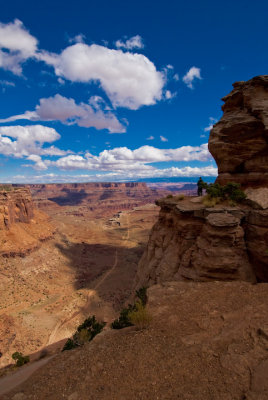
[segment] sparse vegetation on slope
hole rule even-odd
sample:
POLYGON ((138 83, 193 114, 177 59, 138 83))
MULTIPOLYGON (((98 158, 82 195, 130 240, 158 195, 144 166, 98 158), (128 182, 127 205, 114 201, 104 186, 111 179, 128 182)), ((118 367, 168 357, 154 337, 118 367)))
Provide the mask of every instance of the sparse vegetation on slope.
POLYGON ((69 338, 66 342, 62 350, 62 351, 69 350, 70 350, 79 346, 81 346, 87 342, 91 341, 94 337, 102 331, 105 325, 105 322, 98 322, 95 317, 94 314, 93 316, 88 318, 80 325, 78 327, 72 338, 69 338))
POLYGON ((148 325, 150 321, 150 316, 148 312, 145 308, 148 300, 147 293, 147 287, 142 287, 136 291, 136 296, 137 300, 135 301, 134 305, 129 304, 128 307, 121 310, 119 318, 113 321, 111 325, 112 329, 122 329, 126 327, 136 325, 139 327, 143 326, 144 327, 148 325))
POLYGON ((139 329, 143 329, 149 326, 150 323, 152 319, 152 317, 145 306, 146 305, 143 305, 141 300, 138 300, 135 304, 135 310, 131 311, 128 315, 129 321, 139 329))
POLYGON ((12 354, 13 361, 14 359, 16 363, 16 366, 19 367, 29 362, 30 361, 29 356, 24 356, 23 354, 19 352, 16 352, 12 354))

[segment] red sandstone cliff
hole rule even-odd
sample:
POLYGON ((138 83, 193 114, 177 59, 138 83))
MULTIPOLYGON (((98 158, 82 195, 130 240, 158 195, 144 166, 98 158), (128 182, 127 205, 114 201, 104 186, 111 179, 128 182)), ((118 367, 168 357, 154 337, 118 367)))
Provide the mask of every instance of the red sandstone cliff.
POLYGON ((233 84, 234 88, 231 93, 223 98, 225 104, 221 107, 224 113, 221 119, 213 128, 210 134, 209 143, 209 150, 217 162, 219 174, 217 180, 220 184, 225 184, 229 181, 238 182, 244 187, 268 187, 268 172, 267 168, 268 164, 268 75, 256 77, 246 82, 237 82, 233 84))
POLYGON ((234 89, 228 96, 224 97, 223 116, 210 133, 209 148, 218 165, 219 173, 217 183, 224 184, 231 181, 241 183, 246 190, 249 200, 254 200, 246 205, 238 205, 234 207, 228 207, 224 204, 211 208, 207 208, 200 202, 192 202, 189 198, 181 202, 170 199, 163 199, 158 202, 161 208, 158 221, 153 228, 150 237, 147 248, 139 264, 135 285, 137 287, 174 280, 191 280, 196 281, 225 280, 268 281, 268 122, 268 76, 260 76, 245 82, 238 82, 233 85, 234 89))
POLYGON ((0 188, 0 255, 5 256, 23 255, 40 246, 41 241, 50 238, 53 234, 54 230, 48 221, 48 217, 40 211, 35 209, 29 189, 25 188, 14 188, 10 186, 8 190, 0 188))

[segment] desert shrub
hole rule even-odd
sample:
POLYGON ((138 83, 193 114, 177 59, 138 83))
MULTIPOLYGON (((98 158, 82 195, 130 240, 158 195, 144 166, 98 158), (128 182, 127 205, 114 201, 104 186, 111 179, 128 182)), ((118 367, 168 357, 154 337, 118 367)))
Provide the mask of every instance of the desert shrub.
POLYGON ((168 194, 167 197, 167 199, 169 199, 173 198, 173 195, 172 194, 168 194))
POLYGON ((82 324, 78 326, 77 331, 78 332, 82 331, 83 330, 87 330, 90 336, 89 340, 92 340, 95 336, 101 332, 105 325, 105 323, 103 322, 99 323, 96 319, 94 315, 93 316, 86 319, 82 324))
POLYGON ((228 182, 223 188, 224 194, 225 197, 235 202, 240 202, 246 199, 246 194, 241 190, 240 185, 240 184, 232 182, 228 182))
POLYGON ((76 332, 73 337, 74 343, 78 345, 76 346, 80 346, 91 340, 92 340, 90 332, 86 329, 81 329, 81 330, 76 332))
POLYGON ((130 316, 133 312, 137 312, 137 304, 140 303, 144 308, 147 303, 148 299, 147 292, 147 287, 141 287, 140 289, 136 291, 135 297, 138 299, 135 303, 134 305, 129 304, 127 308, 122 309, 120 313, 119 318, 113 321, 111 325, 112 329, 122 329, 129 326, 133 326, 133 322, 130 320, 130 316))
POLYGON ((204 183, 204 187, 206 190, 207 196, 204 198, 203 203, 208 206, 214 206, 220 201, 228 200, 229 202, 233 202, 233 206, 236 203, 242 202, 246 198, 246 194, 241 190, 240 185, 240 184, 232 182, 228 182, 225 186, 222 186, 217 183, 209 184, 204 183), (217 199, 216 202, 212 199, 217 199))
POLYGON ((131 323, 137 327, 139 329, 143 329, 147 327, 150 323, 152 319, 151 315, 143 304, 141 300, 138 300, 135 304, 135 310, 131 311, 128 316, 131 323))
POLYGON ((207 195, 203 197, 202 202, 205 206, 206 207, 213 207, 221 201, 221 199, 217 197, 213 197, 215 198, 208 196, 210 195, 207 195))
POLYGON ((23 354, 19 352, 16 352, 12 354, 13 361, 14 359, 16 363, 16 367, 17 366, 19 367, 29 362, 30 361, 29 356, 23 356, 23 354))
POLYGON ((207 195, 211 197, 212 198, 218 198, 222 199, 224 196, 223 186, 220 185, 216 183, 212 184, 207 185, 206 190, 207 195))
POLYGON ((147 291, 147 287, 141 287, 140 289, 136 291, 136 297, 141 300, 142 304, 145 306, 147 304, 148 300, 147 291))
POLYGON ((69 350, 73 349, 74 348, 78 347, 78 344, 77 346, 73 339, 68 338, 62 350, 62 351, 69 350))
POLYGON ((133 325, 129 319, 129 316, 130 312, 134 310, 135 304, 134 306, 130 304, 129 303, 128 308, 126 308, 122 309, 120 313, 119 318, 113 321, 111 325, 112 329, 122 329, 126 327, 131 326, 133 325))
POLYGON ((69 350, 70 350, 79 346, 81 346, 87 342, 91 341, 94 337, 102 331, 106 323, 102 322, 98 322, 95 317, 93 314, 93 316, 88 318, 80 325, 78 327, 72 338, 69 338, 66 342, 62 350, 62 351, 69 350))

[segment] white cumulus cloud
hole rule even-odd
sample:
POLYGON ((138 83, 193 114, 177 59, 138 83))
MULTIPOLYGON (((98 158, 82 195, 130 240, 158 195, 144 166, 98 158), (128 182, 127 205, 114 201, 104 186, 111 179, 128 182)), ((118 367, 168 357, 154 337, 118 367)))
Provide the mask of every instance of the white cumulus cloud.
POLYGON ((29 33, 23 25, 21 21, 15 18, 14 22, 9 23, 5 24, 0 22, 0 67, 1 67, 14 73, 15 74, 20 75, 22 71, 21 64, 29 58, 34 56, 36 52, 38 43, 36 38, 29 33))
POLYGON ((192 66, 189 70, 182 78, 184 83, 191 89, 193 89, 193 82, 196 78, 197 79, 201 80, 201 72, 200 68, 199 68, 192 66))
POLYGON ((157 70, 155 66, 148 58, 141 54, 125 52, 94 44, 88 45, 82 43, 78 43, 68 47, 59 54, 44 52, 39 52, 37 58, 54 67, 56 75, 74 82, 99 82, 102 88, 108 96, 114 107, 123 107, 135 110, 145 105, 152 105, 162 99, 162 94, 163 88, 166 82, 165 74, 157 70))
POLYGON ((41 157, 42 156, 64 156, 70 152, 62 150, 54 146, 44 147, 44 143, 51 143, 61 138, 60 137, 59 133, 53 128, 46 127, 41 125, 33 125, 31 126, 6 126, 0 127, 0 154, 17 158, 25 158, 36 163, 37 168, 41 169, 45 169, 47 168, 41 157))
POLYGON ((105 106, 105 102, 99 96, 95 96, 90 99, 91 105, 83 103, 77 104, 75 103, 74 99, 64 97, 58 94, 53 97, 45 98, 40 99, 40 104, 36 106, 35 111, 27 111, 23 114, 15 115, 5 119, 1 119, 0 123, 5 123, 23 119, 33 121, 51 121, 58 120, 65 124, 76 124, 82 127, 93 127, 97 129, 108 129, 110 133, 122 133, 126 131, 125 126, 120 123, 114 114, 110 111, 102 110, 102 107, 105 106))
POLYGON ((97 155, 93 155, 88 152, 84 155, 77 155, 73 154, 62 157, 55 161, 45 160, 46 166, 54 166, 61 169, 72 170, 80 169, 106 171, 130 171, 130 170, 143 172, 155 169, 150 164, 158 162, 183 161, 187 162, 196 160, 204 162, 212 159, 206 143, 200 146, 185 146, 174 149, 161 149, 146 145, 136 149, 132 150, 126 147, 120 147, 108 150, 106 149, 97 155))

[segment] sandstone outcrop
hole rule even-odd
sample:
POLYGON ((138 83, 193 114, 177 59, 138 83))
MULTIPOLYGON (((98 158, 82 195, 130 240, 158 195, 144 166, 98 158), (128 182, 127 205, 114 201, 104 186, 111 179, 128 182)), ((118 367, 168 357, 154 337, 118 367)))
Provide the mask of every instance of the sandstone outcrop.
POLYGON ((13 256, 18 255, 22 256, 35 249, 40 246, 41 241, 48 239, 53 235, 54 229, 49 223, 47 215, 40 211, 35 209, 29 189, 25 188, 14 188, 11 186, 8 190, 0 188, 0 256, 13 256))
POLYGON ((268 229, 267 211, 261 210, 254 210, 248 207, 232 207, 219 205, 213 208, 207 208, 201 203, 193 203, 189 198, 179 202, 172 199, 162 199, 157 202, 161 208, 158 221, 153 227, 146 250, 139 264, 136 280, 136 287, 154 284, 172 280, 189 280, 198 281, 225 280, 268 281, 268 229))
POLYGON ((0 186, 0 213, 1 217, 0 222, 0 229, 9 228, 12 224, 20 222, 25 223, 29 223, 34 215, 32 198, 29 190, 23 188, 15 190, 11 188, 9 191, 3 190, 2 191, 0 186))
POLYGON ((209 140, 209 150, 217 162, 219 174, 216 181, 220 184, 226 184, 232 182, 240 183, 245 190, 247 197, 246 202, 235 207, 230 207, 223 204, 212 208, 207 208, 197 199, 191 201, 187 199, 181 202, 166 198, 157 202, 161 209, 158 222, 153 227, 147 248, 139 264, 136 280, 136 287, 158 283, 171 280, 192 280, 196 281, 219 280, 225 280, 268 281, 268 135, 268 75, 256 77, 246 82, 235 82, 233 91, 223 99, 225 103, 222 108, 224 113, 221 119, 212 129, 209 140))
POLYGON ((231 181, 240 183, 244 188, 249 187, 268 187, 268 75, 256 77, 246 82, 237 82, 233 84, 234 88, 231 93, 223 98, 224 104, 222 108, 224 113, 219 122, 215 124, 210 134, 209 143, 209 149, 216 161, 218 166, 218 174, 217 183, 224 184, 231 181))

